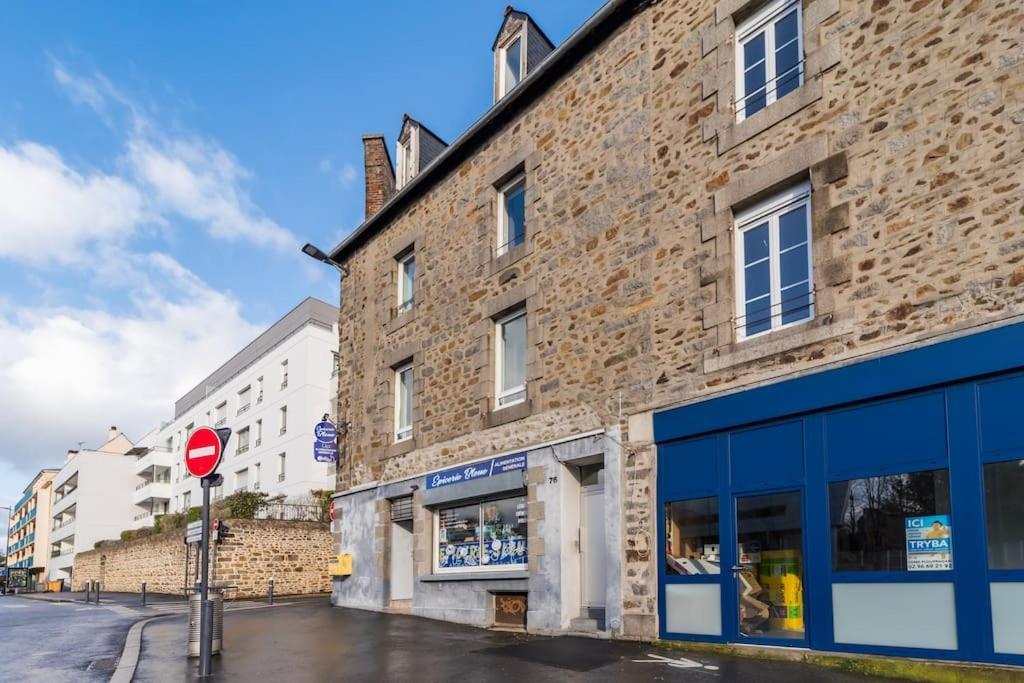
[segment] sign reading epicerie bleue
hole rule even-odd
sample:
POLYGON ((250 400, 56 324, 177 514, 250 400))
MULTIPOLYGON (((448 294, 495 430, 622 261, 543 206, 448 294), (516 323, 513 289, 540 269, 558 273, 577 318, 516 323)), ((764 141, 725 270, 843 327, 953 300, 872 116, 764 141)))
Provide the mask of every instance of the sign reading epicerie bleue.
POLYGON ((527 465, 527 454, 523 452, 498 457, 488 460, 458 467, 427 475, 425 479, 425 489, 432 489, 496 475, 512 471, 525 469, 527 465))

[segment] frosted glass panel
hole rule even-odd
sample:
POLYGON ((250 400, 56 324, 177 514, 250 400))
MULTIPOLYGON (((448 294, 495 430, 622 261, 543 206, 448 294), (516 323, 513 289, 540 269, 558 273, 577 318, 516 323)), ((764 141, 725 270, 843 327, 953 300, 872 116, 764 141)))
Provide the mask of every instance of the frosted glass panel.
POLYGON ((832 588, 835 643, 952 650, 957 649, 956 620, 953 583, 859 583, 855 584, 834 584, 832 588))
POLYGON ((665 586, 666 612, 666 630, 672 633, 721 636, 722 632, 720 588, 719 584, 670 584, 665 586))
POLYGON ((990 587, 992 607, 992 618, 994 638, 994 649, 996 653, 1013 654, 1024 654, 1024 583, 992 583, 990 587))

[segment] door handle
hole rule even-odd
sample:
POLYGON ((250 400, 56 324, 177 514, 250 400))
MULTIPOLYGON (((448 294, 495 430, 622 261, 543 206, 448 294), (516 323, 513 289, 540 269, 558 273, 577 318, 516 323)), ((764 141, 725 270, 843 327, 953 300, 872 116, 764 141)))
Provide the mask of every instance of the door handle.
POLYGON ((731 571, 736 572, 742 571, 748 568, 746 565, 737 565, 731 567, 731 571))

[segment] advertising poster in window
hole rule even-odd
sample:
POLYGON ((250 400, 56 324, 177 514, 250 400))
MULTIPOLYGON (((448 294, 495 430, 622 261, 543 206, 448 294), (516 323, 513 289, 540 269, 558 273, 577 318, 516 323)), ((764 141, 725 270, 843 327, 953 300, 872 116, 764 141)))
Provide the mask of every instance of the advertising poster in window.
POLYGON ((912 571, 939 571, 952 569, 952 529, 950 524, 949 515, 905 517, 905 528, 907 559, 907 570, 912 571))

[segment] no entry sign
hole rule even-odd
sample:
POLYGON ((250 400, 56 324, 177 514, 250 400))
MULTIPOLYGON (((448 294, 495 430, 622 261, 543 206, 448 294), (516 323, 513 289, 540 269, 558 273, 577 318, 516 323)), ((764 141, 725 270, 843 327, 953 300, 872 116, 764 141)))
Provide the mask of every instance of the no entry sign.
POLYGON ((186 444, 185 451, 185 465, 189 472, 197 478, 203 478, 214 473, 221 460, 223 449, 223 443, 220 435, 214 429, 207 427, 201 427, 191 434, 186 444))

